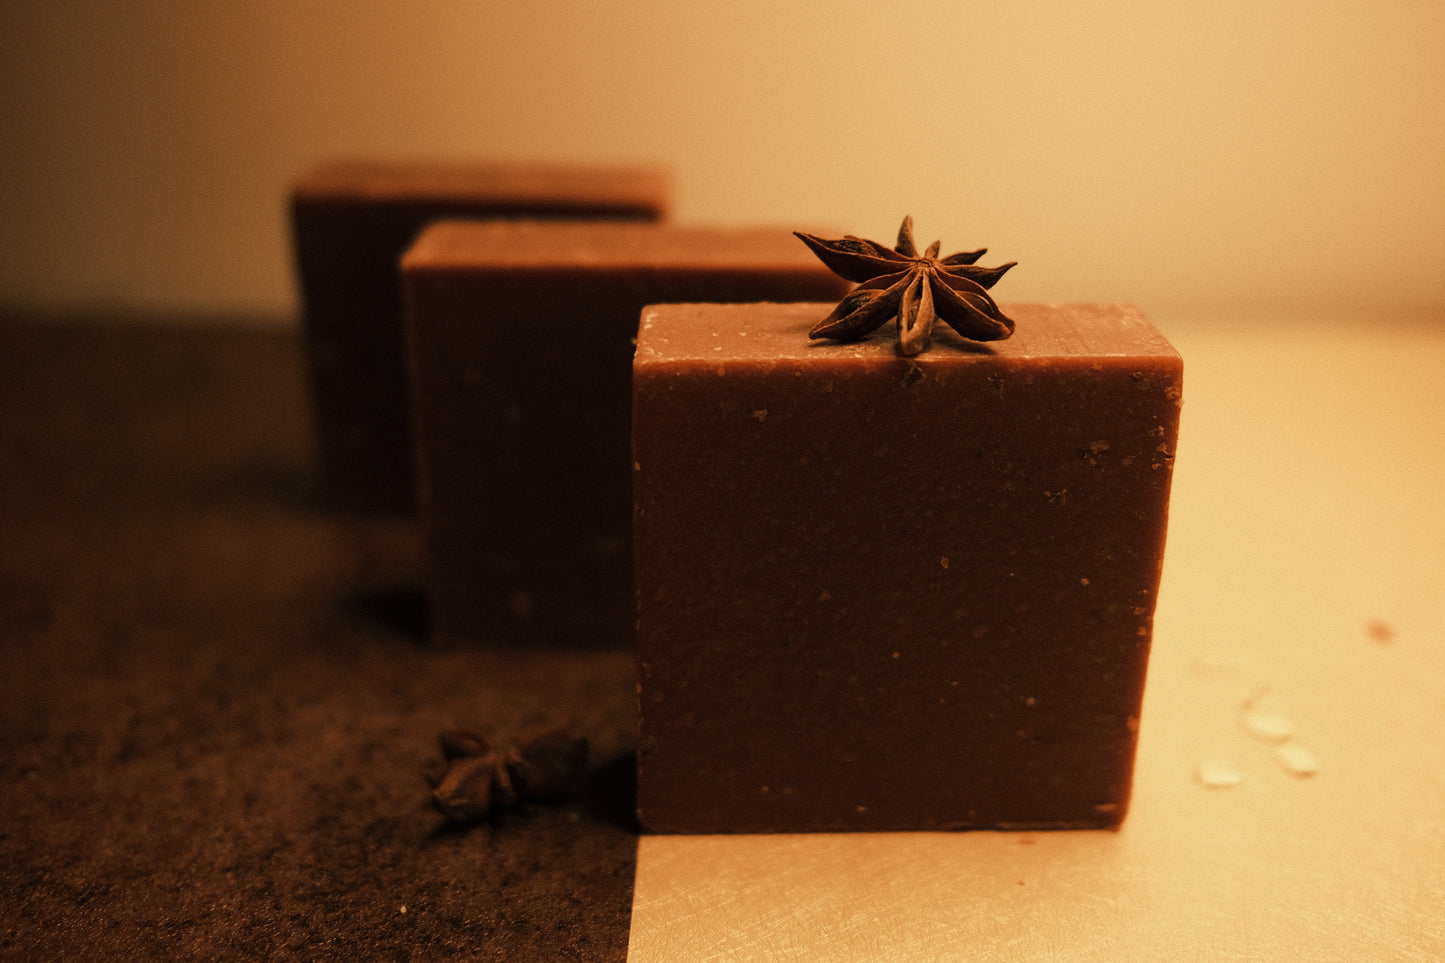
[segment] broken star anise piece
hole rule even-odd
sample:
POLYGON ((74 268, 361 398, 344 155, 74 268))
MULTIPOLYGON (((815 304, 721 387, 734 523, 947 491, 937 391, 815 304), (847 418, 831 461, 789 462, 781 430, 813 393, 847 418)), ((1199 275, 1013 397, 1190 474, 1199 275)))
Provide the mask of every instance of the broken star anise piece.
POLYGON ((941 243, 936 241, 920 256, 914 241, 911 215, 903 219, 895 248, 850 235, 834 242, 801 232, 793 232, 835 273, 860 285, 809 332, 810 339, 852 340, 864 337, 892 318, 897 322, 900 352, 911 356, 928 348, 937 319, 941 319, 967 340, 986 341, 1007 339, 1014 331, 1014 322, 1004 315, 987 291, 1016 261, 992 269, 974 266, 986 249, 939 257, 941 243))

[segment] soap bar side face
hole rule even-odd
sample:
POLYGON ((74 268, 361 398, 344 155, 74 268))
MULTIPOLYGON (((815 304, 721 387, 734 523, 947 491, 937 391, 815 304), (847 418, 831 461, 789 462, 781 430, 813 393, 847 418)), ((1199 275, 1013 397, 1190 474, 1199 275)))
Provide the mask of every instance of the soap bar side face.
MULTIPOLYGON (((750 331, 743 347, 706 361, 697 333, 754 328, 793 332, 828 306, 785 306, 759 322, 705 306, 664 306, 645 324, 635 365, 634 469, 640 689, 639 816, 655 832, 742 832, 1113 826, 1126 812, 1164 540, 1182 367, 1172 348, 1118 356, 1032 353, 1027 343, 987 350, 946 343, 911 361, 875 344, 798 349, 750 331)), ((1021 313, 1035 325, 1063 324, 1069 313, 1026 307, 1021 313)), ((1058 331, 1058 344, 1088 343, 1072 329, 1058 331)))
POLYGON ((325 163, 294 183, 290 200, 292 235, 307 340, 322 485, 328 502, 338 508, 405 513, 415 510, 413 440, 398 260, 423 226, 442 217, 549 217, 659 220, 669 207, 670 187, 663 172, 645 169, 415 162, 393 163, 359 161, 325 163))
POLYGON ((433 632, 443 640, 512 640, 545 645, 586 646, 628 644, 635 623, 631 569, 630 382, 633 341, 642 304, 655 299, 727 301, 832 296, 844 283, 768 235, 766 241, 690 229, 440 223, 423 234, 403 262, 411 318, 424 524, 431 567, 433 632), (713 252, 696 262, 675 255, 693 244, 713 252))

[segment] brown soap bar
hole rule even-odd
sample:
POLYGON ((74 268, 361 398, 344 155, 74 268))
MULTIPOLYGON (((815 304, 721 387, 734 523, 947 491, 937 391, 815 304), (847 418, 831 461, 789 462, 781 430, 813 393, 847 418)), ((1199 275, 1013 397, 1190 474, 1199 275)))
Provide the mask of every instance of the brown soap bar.
POLYGON ((665 215, 671 190, 665 173, 650 169, 523 165, 338 162, 318 168, 295 183, 291 198, 292 224, 310 355, 322 481, 329 502, 337 507, 381 511, 407 511, 415 508, 412 429, 397 261, 423 225, 442 216, 608 218, 654 221, 665 215))
POLYGON ((633 346, 642 305, 660 301, 814 300, 840 296, 847 287, 784 229, 723 229, 608 223, 444 222, 427 229, 401 262, 411 317, 424 524, 431 560, 434 631, 443 640, 500 638, 560 645, 622 644, 631 640, 634 615, 631 563, 630 381, 633 346))
POLYGON ((1012 339, 981 346, 939 326, 932 349, 909 360, 899 356, 891 324, 858 344, 808 343, 807 330, 834 305, 658 305, 645 309, 634 366, 634 469, 640 720, 638 808, 647 831, 685 833, 1113 827, 1127 807, 1162 555, 1180 403, 1182 361, 1165 339, 1133 308, 1093 304, 1004 306, 1018 326, 1012 339))

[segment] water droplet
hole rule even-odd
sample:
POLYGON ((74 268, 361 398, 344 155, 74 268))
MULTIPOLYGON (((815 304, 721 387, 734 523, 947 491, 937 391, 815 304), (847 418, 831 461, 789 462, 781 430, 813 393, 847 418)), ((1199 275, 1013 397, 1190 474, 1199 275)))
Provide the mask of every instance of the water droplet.
POLYGON ((1203 786, 1207 788, 1228 788, 1239 784, 1242 780, 1243 775, 1238 765, 1229 760, 1215 759, 1200 762, 1196 767, 1195 772, 1196 780, 1203 786))
POLYGON ((1294 724, 1291 719, 1280 713, 1268 710, 1251 708, 1242 715, 1242 724, 1249 734, 1260 740, 1273 743, 1283 742, 1294 733, 1294 724))
POLYGON ((1310 751, 1298 743, 1287 742, 1275 748, 1274 755, 1276 760, 1289 774, 1302 778, 1313 776, 1319 771, 1319 765, 1317 757, 1310 751))

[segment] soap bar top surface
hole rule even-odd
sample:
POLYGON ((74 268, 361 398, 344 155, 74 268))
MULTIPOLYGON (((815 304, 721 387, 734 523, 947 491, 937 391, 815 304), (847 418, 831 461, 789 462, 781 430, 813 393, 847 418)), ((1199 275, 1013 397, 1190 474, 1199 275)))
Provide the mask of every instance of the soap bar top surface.
MULTIPOLYGON (((482 272, 492 268, 509 272, 534 268, 560 268, 583 271, 610 272, 635 268, 650 271, 704 271, 715 269, 737 272, 803 274, 832 277, 787 229, 766 227, 728 228, 621 222, 477 222, 454 220, 435 223, 422 234, 403 259, 403 270, 482 272)), ((835 279, 833 286, 844 288, 846 283, 835 279)))
POLYGON ((475 203, 501 214, 510 210, 532 215, 542 211, 581 213, 599 209, 623 217, 631 210, 638 216, 656 218, 667 212, 671 190, 670 176, 660 168, 625 166, 420 161, 338 160, 321 164, 294 182, 292 193, 296 203, 351 203, 407 205, 442 201, 452 205, 475 203))
POLYGON ((1009 304, 1004 311, 1017 322, 1016 332, 1011 338, 985 344, 967 341, 940 324, 935 334, 933 349, 907 359, 899 357, 891 321, 869 337, 855 342, 809 341, 807 331, 831 310, 833 305, 800 303, 780 306, 765 313, 735 305, 668 305, 668 324, 654 331, 657 310, 644 311, 637 355, 639 364, 674 361, 746 361, 766 364, 785 361, 847 366, 873 361, 891 364, 950 365, 994 358, 1001 362, 1051 362, 1081 358, 1145 358, 1180 359, 1177 352, 1137 309, 1124 305, 1086 303, 1064 304, 1009 304))

